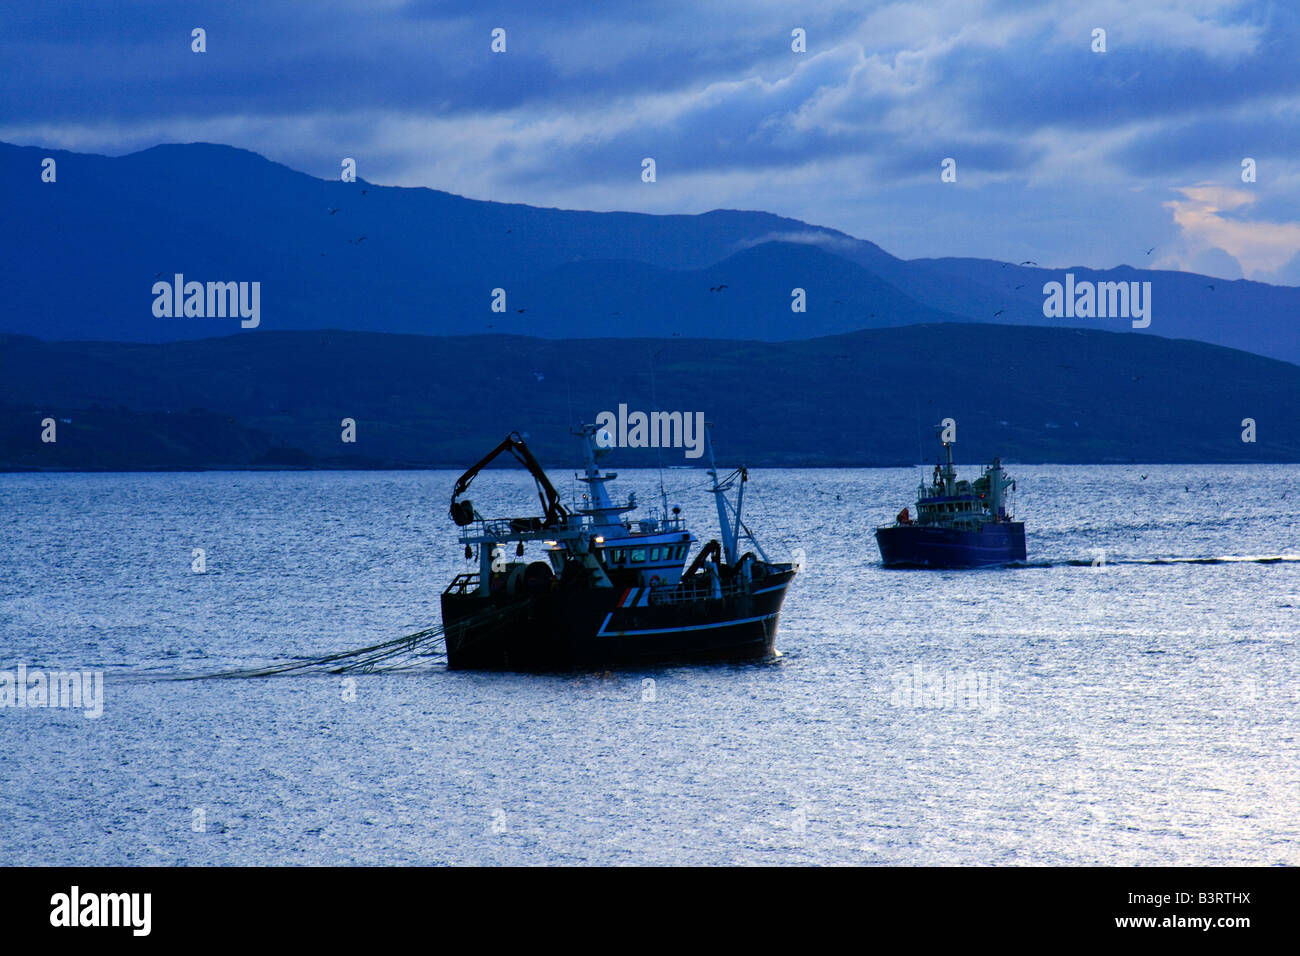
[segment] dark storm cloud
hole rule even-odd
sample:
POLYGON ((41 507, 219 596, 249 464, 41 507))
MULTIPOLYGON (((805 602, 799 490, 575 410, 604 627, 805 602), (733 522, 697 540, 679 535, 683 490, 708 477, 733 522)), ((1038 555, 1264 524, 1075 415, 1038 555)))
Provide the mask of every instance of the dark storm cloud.
POLYGON ((1288 167, 1300 153, 1300 103, 1288 110, 1248 109, 1241 115, 1190 120, 1161 127, 1134 141, 1132 145, 1116 152, 1116 158, 1125 168, 1143 176, 1166 175, 1174 171, 1188 170, 1197 175, 1237 176, 1243 158, 1250 157, 1276 171, 1288 167))
POLYGON ((1088 3, 962 0, 858 4, 749 2, 463 3, 364 0, 87 3, 53 0, 0 10, 0 51, 7 79, 0 87, 0 139, 117 154, 164 142, 210 140, 248 148, 315 175, 336 176, 341 156, 355 156, 371 181, 433 186, 477 197, 550 205, 687 211, 724 205, 769 208, 883 241, 920 242, 910 224, 924 211, 941 236, 971 236, 971 249, 907 248, 910 254, 999 254, 978 242, 994 220, 906 187, 938 184, 938 163, 956 157, 963 187, 1001 182, 1019 216, 1050 194, 1052 213, 1073 225, 1037 258, 1076 262, 1102 255, 1142 202, 1141 218, 1166 223, 1158 242, 1171 269, 1208 254, 1195 229, 1221 228, 1205 216, 1185 215, 1177 226, 1163 202, 1203 179, 1231 186, 1242 155, 1268 162, 1256 199, 1235 214, 1293 217, 1300 191, 1295 118, 1300 97, 1300 12, 1285 4, 1223 0, 1098 0, 1088 3), (655 190, 637 189, 643 156, 660 164, 655 190), (494 27, 507 29, 507 54, 489 52, 494 27), (208 52, 191 53, 190 30, 206 29, 208 52), (792 53, 790 32, 807 30, 807 53, 792 53), (1107 52, 1091 51, 1091 33, 1106 28, 1107 52))
POLYGON ((1047 124, 1078 128, 1108 127, 1131 122, 1182 122, 1189 118, 1254 103, 1261 112, 1275 99, 1300 94, 1300 71, 1295 70, 1295 51, 1300 48, 1300 17, 1288 9, 1273 17, 1266 40, 1247 58, 1217 56, 1204 50, 1125 45, 1123 32, 1111 30, 1106 54, 1091 53, 1086 33, 1072 47, 1051 47, 1047 30, 1026 38, 1025 45, 1012 51, 975 47, 960 50, 940 60, 941 84, 977 117, 1009 130, 1030 131, 1047 124))
MULTIPOLYGON (((635 91, 668 91, 746 70, 761 62, 790 58, 788 17, 762 22, 724 6, 700 11, 692 4, 609 3, 598 6, 504 3, 485 8, 437 3, 385 4, 362 2, 283 3, 247 1, 183 4, 142 0, 97 6, 69 0, 52 1, 4 13, 0 53, 9 64, 24 63, 18 82, 0 87, 0 107, 9 121, 75 120, 103 116, 154 119, 220 110, 281 112, 354 108, 423 109, 442 114, 521 107, 533 102, 587 101, 635 91), (491 31, 498 26, 507 30, 508 57, 490 53, 491 31), (199 57, 190 50, 190 30, 196 26, 207 30, 207 53, 199 57)), ((814 35, 837 36, 852 22, 852 14, 839 13, 800 20, 814 35)))

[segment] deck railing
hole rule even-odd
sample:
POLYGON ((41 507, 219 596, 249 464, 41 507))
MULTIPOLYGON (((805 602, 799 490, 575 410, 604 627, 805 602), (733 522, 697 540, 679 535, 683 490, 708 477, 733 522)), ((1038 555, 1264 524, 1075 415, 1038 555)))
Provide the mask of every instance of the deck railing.
MULTIPOLYGON (((716 596, 712 583, 700 583, 688 582, 672 586, 652 587, 649 596, 649 603, 657 605, 668 605, 694 602, 716 596)), ((721 583, 720 597, 736 596, 746 592, 746 583, 739 578, 721 583)))
POLYGON ((445 594, 463 596, 477 591, 480 584, 480 576, 476 573, 461 573, 456 576, 444 591, 445 594))
MULTIPOLYGON (((562 523, 548 527, 543 527, 539 518, 532 517, 518 518, 481 518, 475 522, 476 531, 471 532, 469 528, 462 529, 461 540, 484 538, 499 540, 541 540, 554 538, 566 534, 604 530, 609 526, 598 525, 592 515, 569 514, 562 523)), ((660 533, 685 530, 684 518, 675 517, 667 519, 651 519, 625 520, 616 526, 630 533, 645 531, 653 533, 660 533), (651 521, 655 522, 652 530, 648 526, 651 521), (643 521, 648 525, 642 528, 643 521)))

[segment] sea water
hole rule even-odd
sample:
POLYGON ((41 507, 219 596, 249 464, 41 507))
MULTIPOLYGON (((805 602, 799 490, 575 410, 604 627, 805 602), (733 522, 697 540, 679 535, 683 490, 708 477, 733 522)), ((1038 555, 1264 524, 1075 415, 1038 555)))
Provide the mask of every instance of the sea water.
MULTIPOLYGON (((1300 466, 1019 466, 1013 507, 1026 524, 1028 566, 966 571, 884 570, 872 532, 912 501, 922 470, 754 470, 745 495, 745 520, 772 561, 804 556, 782 613, 776 661, 543 676, 446 671, 435 659, 405 673, 175 682, 158 678, 259 665, 375 643, 437 624, 440 591, 467 563, 446 513, 454 472, 313 472, 0 475, 0 670, 103 671, 102 715, 70 707, 0 707, 0 864, 1086 864, 1300 864, 1300 521, 1300 466)), ((470 496, 486 515, 532 515, 539 506, 529 477, 514 470, 480 474, 470 496)), ((671 469, 662 481, 702 542, 718 534, 703 472, 671 469)), ((659 501, 660 473, 627 470, 612 487, 618 501, 634 489, 643 505, 659 501)))

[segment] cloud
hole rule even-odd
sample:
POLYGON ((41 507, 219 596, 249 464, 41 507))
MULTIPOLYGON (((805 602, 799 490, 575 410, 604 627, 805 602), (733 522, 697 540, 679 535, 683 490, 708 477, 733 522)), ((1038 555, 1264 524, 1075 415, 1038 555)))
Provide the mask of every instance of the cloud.
POLYGON ((477 198, 594 209, 695 212, 723 206, 768 210, 874 240, 901 255, 972 255, 1105 265, 1138 260, 1146 247, 1160 244, 1164 263, 1186 268, 1204 250, 1238 258, 1247 274, 1265 274, 1290 260, 1291 222, 1300 212, 1300 83, 1300 13, 1290 5, 1222 0, 1101 0, 1084 5, 1058 0, 902 0, 853 4, 815 0, 793 7, 777 0, 676 1, 538 5, 528 0, 501 0, 488 8, 439 0, 323 0, 308 5, 269 0, 201 0, 177 10, 150 0, 122 0, 100 14, 76 0, 49 0, 0 12, 0 57, 14 65, 0 89, 0 140, 120 154, 164 142, 213 141, 243 147, 316 175, 335 176, 341 156, 354 156, 370 181, 438 188, 477 198), (1259 205, 1207 209, 1206 201, 1171 189, 1228 178, 1244 155, 1260 160, 1259 205), (938 163, 949 155, 958 161, 958 183, 941 184, 938 163), (189 29, 207 28, 209 53, 189 51, 189 29), (505 27, 509 52, 490 53, 490 32, 505 27), (644 156, 657 159, 658 182, 639 181, 644 156), (807 30, 808 53, 790 50, 790 30, 807 30), (1107 29, 1107 53, 1091 52, 1091 30, 1107 29), (1134 222, 1144 235, 1127 247, 1134 222))
POLYGON ((1287 263, 1274 273, 1269 280, 1275 284, 1294 286, 1300 286, 1300 252, 1287 263))
POLYGON ((753 239, 743 240, 735 244, 734 250, 738 251, 769 242, 777 242, 796 243, 816 246, 840 254, 851 254, 857 252, 861 242, 848 236, 827 231, 826 230, 774 231, 753 239))
POLYGON ((1245 219, 1233 214, 1246 210, 1257 202, 1257 195, 1244 189, 1209 183, 1177 190, 1185 199, 1165 202, 1188 245, 1195 254, 1214 249, 1232 257, 1240 266, 1246 277, 1251 278, 1277 273, 1300 251, 1300 222, 1271 222, 1245 219))
POLYGON ((1055 36, 1060 43, 1078 43, 1082 37, 1091 38, 1092 29, 1099 27, 1107 30, 1108 51, 1129 48, 1141 50, 1170 50, 1192 52, 1223 62, 1238 61, 1256 52, 1263 40, 1268 10, 1261 10, 1252 18, 1250 5, 1234 0, 1192 0, 1188 2, 1135 4, 1127 0, 1095 0, 1087 5, 1070 5, 1056 21, 1055 36))
POLYGON ((1239 261, 1224 250, 1215 247, 1202 250, 1193 256, 1189 264, 1190 271, 1205 275, 1231 280, 1236 280, 1244 277, 1244 273, 1239 261))

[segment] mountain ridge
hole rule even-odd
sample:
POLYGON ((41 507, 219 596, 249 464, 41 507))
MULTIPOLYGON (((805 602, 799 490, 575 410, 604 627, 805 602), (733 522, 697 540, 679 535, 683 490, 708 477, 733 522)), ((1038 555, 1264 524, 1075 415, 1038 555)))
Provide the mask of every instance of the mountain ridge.
MULTIPOLYGON (((398 187, 318 178, 244 149, 216 144, 163 144, 119 158, 0 144, 0 174, 10 186, 0 211, 0 280, 8 294, 8 308, 0 312, 0 330, 58 340, 159 341, 210 337, 236 328, 156 318, 151 312, 153 282, 179 273, 196 281, 260 281, 264 292, 261 330, 343 327, 366 331, 453 335, 507 330, 549 338, 597 334, 659 335, 797 338, 888 324, 946 321, 1063 325, 1042 315, 1042 286, 1069 271, 959 257, 900 260, 869 240, 767 212, 719 209, 699 214, 584 212, 468 198, 426 187, 398 187), (616 292, 645 286, 645 267, 664 270, 643 301, 616 292), (40 182, 40 158, 49 155, 59 161, 56 183, 40 182), (791 313, 791 291, 805 289, 807 312, 791 313), (497 288, 505 289, 504 311, 491 311, 497 288), (738 274, 707 281, 726 262, 738 274), (513 318, 546 314, 546 323, 513 318), (762 246, 769 256, 742 254, 762 246)), ((1300 344, 1291 317, 1300 312, 1300 289, 1123 266, 1108 270, 1074 268, 1080 278, 1152 281, 1154 289, 1153 322, 1142 334, 1191 338, 1299 362, 1300 344)), ((1094 320, 1101 330, 1132 332, 1126 319, 1094 320)))
MULTIPOLYGON (((371 468, 463 467, 511 430, 525 431, 542 460, 569 461, 569 426, 616 409, 698 411, 715 423, 729 459, 759 467, 900 465, 934 451, 933 425, 947 416, 957 419, 960 460, 1080 462, 1300 462, 1300 366, 1199 342, 1076 329, 948 323, 885 328, 783 342, 706 339, 549 339, 503 335, 440 337, 335 330, 283 331, 166 343, 44 342, 31 337, 0 336, 0 470, 133 470, 272 467, 371 468), (40 441, 44 419, 57 420, 57 442, 40 441), (357 443, 340 441, 345 417, 356 421, 357 443), (1256 421, 1257 442, 1242 442, 1243 419, 1256 421)), ((619 464, 654 466, 655 452, 623 449, 619 464)))

